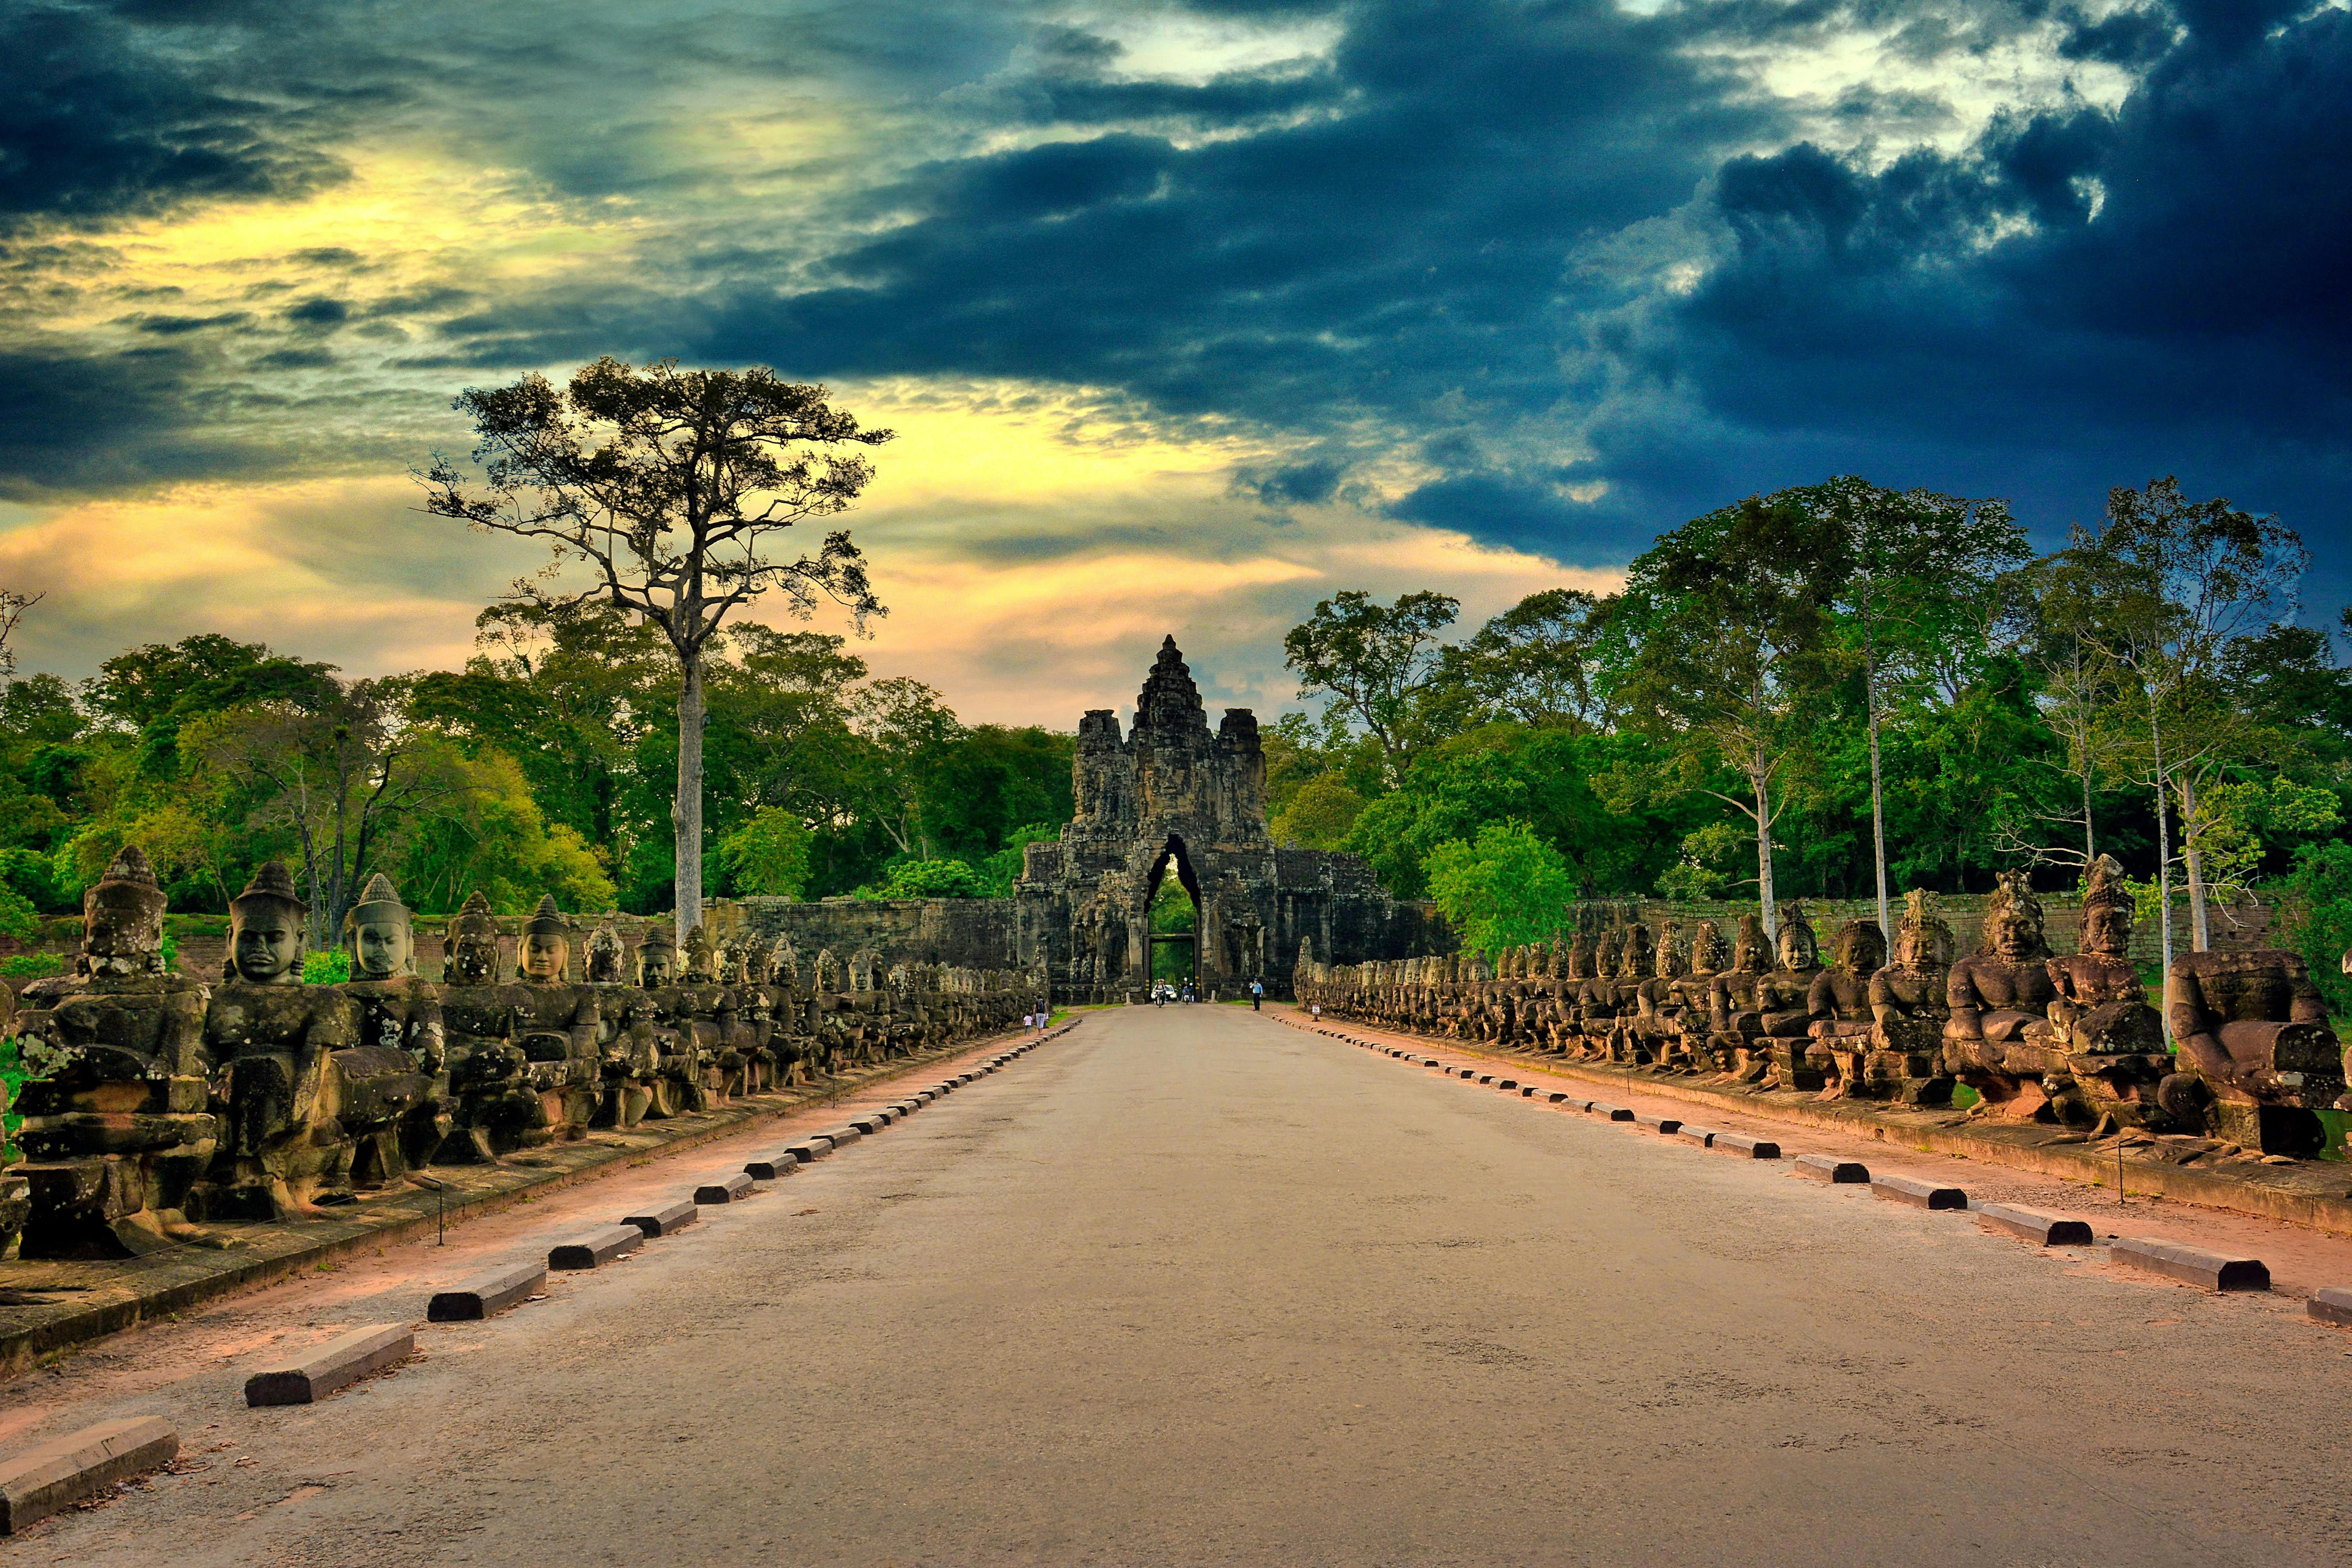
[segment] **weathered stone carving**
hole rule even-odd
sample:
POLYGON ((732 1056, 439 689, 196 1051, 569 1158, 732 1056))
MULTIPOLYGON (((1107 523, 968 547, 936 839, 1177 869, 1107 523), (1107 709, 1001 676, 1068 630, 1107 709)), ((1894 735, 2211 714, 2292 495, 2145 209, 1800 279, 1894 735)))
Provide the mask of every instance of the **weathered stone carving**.
POLYGON ((22 1226, 22 1256, 38 1258, 140 1255, 187 1236, 184 1201, 215 1155, 216 1121, 206 1105, 208 1064, 203 1045, 207 988, 194 979, 166 971, 161 951, 165 898, 144 852, 132 846, 122 850, 84 896, 85 935, 73 973, 33 982, 15 1019, 25 1061, 44 1074, 25 1085, 14 1108, 26 1118, 16 1136, 29 1161, 14 1168, 1 1201, 25 1211, 7 1217, 22 1226))
POLYGON ((2167 1012, 2183 1072, 2162 1086, 2165 1109, 2247 1149, 2288 1155, 2315 1154, 2327 1140, 2316 1111, 2335 1105, 2347 1091, 2343 1048, 2301 955, 2284 949, 2189 953, 2176 958, 2166 989, 2167 1012))
POLYGON ((1832 946, 1832 964, 1816 974, 1808 995, 1811 1044, 1804 1048, 1810 1072, 1832 1081, 1829 1092, 1834 1098, 1860 1092, 1863 1060, 1875 1025, 1869 993, 1874 977, 1886 965, 1885 937, 1874 921, 1855 918, 1842 925, 1832 946))
POLYGON ((1869 1051, 1857 1078, 1849 1058, 1844 1071, 1853 1091, 1917 1105, 1942 1105, 1949 1102, 1954 1079, 1941 1069, 1945 1028, 1949 1017, 1949 968, 1956 942, 1949 925, 1932 912, 1926 891, 1914 889, 1907 897, 1891 963, 1873 975, 1868 994, 1874 1021, 1869 1051))
POLYGON ((2128 954, 2136 910, 2120 863, 2104 855, 2094 865, 2084 896, 2080 953, 2044 962, 2053 990, 2044 1023, 2026 1026, 2026 1046, 2042 1053, 2038 1063, 2047 1082, 2068 1091, 2058 1111, 2072 1121, 2109 1117, 2121 1125, 2139 1126, 2162 1118, 2157 1090, 2171 1067, 2159 1015, 2148 1005, 2140 977, 2128 954))
POLYGON ((396 1118, 397 1166, 383 1159, 384 1146, 375 1147, 376 1170, 359 1173, 361 1185, 380 1185, 403 1170, 429 1164, 455 1123, 450 1110, 446 1026, 438 988, 415 976, 413 921, 392 882, 381 873, 373 876, 346 916, 343 937, 352 979, 341 989, 355 1005, 359 1045, 403 1056, 422 1087, 417 1101, 396 1118))
POLYGON ((1985 917, 1980 951, 1954 963, 1948 975, 1945 1059, 1947 1069, 1979 1093, 1988 1112, 2022 1117, 2054 1116, 2052 1100, 2070 1085, 2045 1081, 2042 1053, 2027 1043, 2026 1029, 2044 1021, 2056 992, 2046 963, 2052 955, 2045 941, 2042 909, 2024 872, 2001 872, 1985 917))

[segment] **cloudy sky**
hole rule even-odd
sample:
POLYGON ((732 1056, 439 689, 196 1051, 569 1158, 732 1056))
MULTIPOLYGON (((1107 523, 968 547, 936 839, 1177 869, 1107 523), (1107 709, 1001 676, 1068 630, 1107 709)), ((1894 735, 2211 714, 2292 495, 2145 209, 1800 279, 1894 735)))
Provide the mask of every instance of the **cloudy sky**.
POLYGON ((1739 495, 1836 473, 2008 498, 2046 540, 2096 510, 2106 487, 2164 474, 2297 525, 2320 556, 2306 613, 2328 616, 2352 592, 2352 13, 2286 0, 1610 0, 1075 5, 1003 0, 17 0, 0 10, 0 585, 49 595, 20 629, 22 667, 80 675, 125 645, 217 629, 368 673, 461 661, 476 610, 531 558, 421 515, 410 469, 467 445, 450 395, 603 354, 776 367, 900 432, 855 524, 890 608, 868 657, 940 685, 966 717, 1055 723, 1131 692, 1162 632, 1175 630, 1216 700, 1281 703, 1280 632, 1333 590, 1443 588, 1475 619, 1553 583, 1603 586, 1655 531, 1739 495))

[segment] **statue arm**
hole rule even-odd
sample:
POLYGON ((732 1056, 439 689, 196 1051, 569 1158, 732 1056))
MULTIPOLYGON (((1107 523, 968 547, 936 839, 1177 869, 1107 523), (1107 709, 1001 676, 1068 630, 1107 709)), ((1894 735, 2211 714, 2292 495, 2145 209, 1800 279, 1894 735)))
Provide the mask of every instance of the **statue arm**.
POLYGON ((2290 954, 2285 965, 2291 991, 2289 1022, 2330 1026, 2331 1023, 2324 999, 2311 978, 2307 965, 2299 954, 2290 954))
POLYGON ((1979 1041, 1983 1037, 1980 1015, 1982 1002, 1975 985, 1972 974, 1965 964, 1955 964, 1949 972, 1947 986, 1947 998, 1949 1014, 1944 1031, 1946 1038, 1979 1041))

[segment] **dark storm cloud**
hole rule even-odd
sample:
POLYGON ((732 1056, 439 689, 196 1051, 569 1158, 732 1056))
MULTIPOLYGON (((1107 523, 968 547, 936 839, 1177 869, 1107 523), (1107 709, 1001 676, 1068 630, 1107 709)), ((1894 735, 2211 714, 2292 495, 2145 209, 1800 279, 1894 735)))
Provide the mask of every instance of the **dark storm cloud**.
MULTIPOLYGON (((102 7, 19 3, 0 10, 0 226, 30 216, 90 221, 152 212, 200 199, 275 197, 296 195, 341 176, 341 163, 309 144, 308 111, 278 90, 273 102, 226 79, 209 47, 179 53, 183 25, 227 21, 236 6, 102 7)), ((217 36, 207 41, 215 47, 234 38, 217 36)))
MULTIPOLYGON (((2325 548, 2343 531, 2352 334, 2339 275, 2352 253, 2352 17, 2296 0, 2154 0, 2126 10, 2050 0, 1696 0, 1643 17, 1605 0, 1366 0, 1349 5, 1194 2, 1193 15, 1242 26, 1324 25, 1337 42, 1264 67, 1147 73, 1111 21, 1039 20, 1014 4, 734 9, 692 21, 614 6, 570 29, 530 8, 155 5, 15 9, 0 26, 0 215, 77 221, 214 199, 297 195, 339 176, 338 148, 395 104, 479 163, 676 226, 591 279, 370 279, 371 257, 334 246, 293 253, 250 317, 190 300, 122 328, 190 354, 123 391, 126 360, 67 355, 74 397, 124 397, 127 474, 248 458, 200 435, 225 376, 277 372, 310 384, 373 363, 319 344, 407 337, 389 370, 478 381, 604 353, 774 364, 792 375, 990 377, 1092 386, 1165 420, 1254 427, 1309 456, 1235 474, 1234 492, 1276 511, 1363 497, 1370 475, 1403 458, 1427 476, 1391 506, 1400 517, 1594 565, 1622 560, 1656 529, 1742 493, 1837 472, 2011 497, 2038 522, 2083 515, 2107 486, 2175 469, 2194 488, 2284 511, 2325 548), (891 116, 905 136, 838 153, 824 200, 780 219, 731 193, 734 170, 700 164, 662 89, 723 74, 731 103, 773 88, 782 118, 811 83, 891 116), (1738 62, 1742 51, 1830 52, 1864 32, 1910 74, 1782 100, 1738 62), (1984 62, 2008 48, 2131 89, 2119 106, 2054 89, 1983 121, 1984 62)), ((12 436, 2 458, 44 474, 86 474, 97 436, 41 421, 56 452, 12 436)))

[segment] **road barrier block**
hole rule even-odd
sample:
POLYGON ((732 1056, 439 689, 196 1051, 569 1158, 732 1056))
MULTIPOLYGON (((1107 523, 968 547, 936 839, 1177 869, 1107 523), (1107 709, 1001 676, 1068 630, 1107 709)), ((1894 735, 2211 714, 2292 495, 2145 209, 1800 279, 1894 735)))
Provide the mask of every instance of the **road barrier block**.
POLYGON ((249 1407, 309 1404, 415 1353, 414 1332, 404 1324, 381 1324, 355 1330, 305 1352, 305 1359, 295 1366, 256 1373, 245 1384, 245 1397, 249 1407))
POLYGON ((544 1289, 547 1275, 545 1264, 536 1261, 525 1261, 503 1266, 435 1293, 428 1304, 428 1321, 481 1321, 518 1304, 544 1289))
POLYGON ((1968 1200, 1964 1190, 1902 1175, 1880 1173, 1870 1177, 1870 1185, 1874 1196, 1931 1210, 1958 1210, 1967 1208, 1968 1200))
POLYGON ((1979 1205, 1974 1212, 1979 1220, 1995 1228, 2039 1246, 2086 1246, 2095 1244, 2094 1229, 2088 1222, 2046 1210, 2021 1205, 1991 1204, 1979 1205))
POLYGON ((1801 1155, 1794 1161, 1794 1173, 1803 1177, 1841 1184, 1865 1184, 1872 1180, 1868 1167, 1859 1163, 1823 1155, 1801 1155))
POLYGON ((179 1440, 173 1426, 161 1417, 150 1415, 110 1420, 63 1436, 0 1462, 0 1534, 12 1534, 122 1481, 168 1465, 178 1455, 179 1440))
POLYGON ((2267 1267, 2258 1259, 2236 1257, 2179 1244, 2136 1237, 2119 1237, 2111 1244, 2110 1252, 2115 1261, 2215 1290, 2267 1291, 2272 1283, 2267 1267))
POLYGON ((689 1200, 677 1200, 642 1214, 624 1216, 622 1226, 636 1229, 646 1240, 671 1235, 696 1222, 698 1213, 696 1204, 689 1200))
POLYGON ((646 1239, 646 1232, 635 1225, 617 1225, 588 1232, 556 1244, 549 1252, 548 1266, 552 1270, 592 1269, 640 1248, 646 1239))

